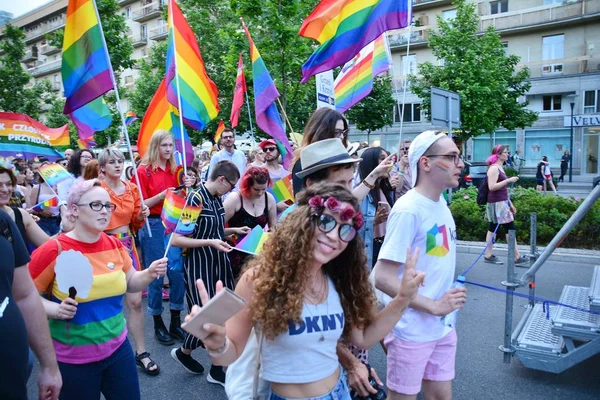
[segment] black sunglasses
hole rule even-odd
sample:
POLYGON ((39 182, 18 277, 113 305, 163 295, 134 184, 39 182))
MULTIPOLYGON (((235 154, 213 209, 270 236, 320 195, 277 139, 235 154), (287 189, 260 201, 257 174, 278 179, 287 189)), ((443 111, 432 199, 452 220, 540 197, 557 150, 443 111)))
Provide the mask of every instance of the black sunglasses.
POLYGON ((339 230, 338 234, 341 240, 345 242, 349 242, 353 240, 356 235, 356 230, 353 225, 347 224, 339 224, 337 220, 331 215, 327 214, 323 214, 318 217, 317 222, 317 226, 320 231, 324 233, 329 233, 339 225, 339 230))

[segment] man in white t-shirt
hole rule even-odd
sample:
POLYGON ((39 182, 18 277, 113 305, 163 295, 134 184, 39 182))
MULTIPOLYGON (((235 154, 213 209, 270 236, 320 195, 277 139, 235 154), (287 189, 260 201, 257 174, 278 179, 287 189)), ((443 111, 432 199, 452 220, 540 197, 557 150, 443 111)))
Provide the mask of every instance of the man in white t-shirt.
POLYGON ((397 201, 392 209, 387 222, 387 233, 375 267, 375 282, 378 289, 393 297, 399 290, 408 248, 420 250, 417 269, 426 273, 425 285, 420 288, 417 296, 385 341, 387 348, 387 385, 390 391, 389 399, 416 399, 423 386, 425 398, 448 400, 452 398, 452 382, 455 373, 456 333, 455 328, 445 325, 442 318, 456 309, 462 308, 466 299, 466 290, 462 288, 451 289, 454 278, 456 258, 456 230, 454 220, 442 196, 444 190, 457 186, 461 170, 464 166, 459 150, 452 140, 443 133, 434 131, 426 131, 417 136, 413 141, 408 152, 413 188, 397 201))

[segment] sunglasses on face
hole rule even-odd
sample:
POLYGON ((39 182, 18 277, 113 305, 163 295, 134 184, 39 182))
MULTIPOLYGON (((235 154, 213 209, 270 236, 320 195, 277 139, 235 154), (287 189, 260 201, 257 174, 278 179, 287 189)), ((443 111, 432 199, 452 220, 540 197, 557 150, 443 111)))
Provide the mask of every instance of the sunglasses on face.
POLYGON ((337 138, 341 138, 340 139, 345 137, 349 131, 349 129, 335 129, 334 133, 337 138))
POLYGON ((277 150, 277 148, 275 147, 267 147, 262 150, 265 152, 273 152, 277 150))
POLYGON ((356 234, 356 229, 352 225, 348 224, 339 224, 337 220, 331 215, 327 214, 323 214, 318 217, 317 222, 317 226, 320 231, 324 233, 329 233, 339 225, 339 230, 338 234, 341 240, 345 242, 349 242, 352 241, 356 234))

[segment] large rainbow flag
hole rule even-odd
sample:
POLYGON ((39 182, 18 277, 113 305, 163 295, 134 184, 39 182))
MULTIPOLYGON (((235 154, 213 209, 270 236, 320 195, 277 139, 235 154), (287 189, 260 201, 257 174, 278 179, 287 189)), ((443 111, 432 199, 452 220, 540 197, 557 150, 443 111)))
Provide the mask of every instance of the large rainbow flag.
POLYGON ((291 161, 293 152, 289 141, 287 137, 283 123, 275 102, 280 95, 272 79, 258 50, 253 41, 249 31, 243 21, 241 20, 242 25, 245 31, 250 44, 250 52, 252 63, 255 103, 256 123, 262 130, 278 141, 278 148, 282 157, 284 166, 287 170, 291 161))
POLYGON ((69 0, 63 40, 62 57, 62 78, 66 100, 63 113, 69 114, 96 99, 113 88, 110 69, 110 62, 103 38, 100 24, 93 0, 69 0))
POLYGON ((0 156, 4 157, 23 158, 33 158, 39 156, 44 156, 52 161, 62 157, 65 149, 69 147, 69 129, 68 125, 53 129, 48 127, 24 114, 11 113, 7 112, 0 112, 0 156))
POLYGON ((95 132, 107 129, 112 124, 112 115, 103 98, 100 97, 93 100, 89 103, 75 110, 70 116, 71 120, 77 128, 80 141, 85 142, 91 140, 95 132))
POLYGON ((218 115, 219 111, 217 87, 207 75, 198 44, 195 36, 177 4, 173 0, 169 0, 169 46, 167 52, 166 78, 168 83, 167 97, 169 102, 176 107, 179 107, 176 76, 180 90, 181 108, 182 117, 185 124, 201 131, 213 119, 218 115))
POLYGON ((299 32, 300 36, 315 39, 321 44, 302 67, 303 78, 301 82, 306 82, 312 76, 320 72, 327 71, 344 64, 352 59, 360 50, 373 41, 383 33, 389 30, 404 28, 411 24, 412 0, 323 0, 305 20, 299 32))
POLYGON ((352 60, 345 64, 334 83, 334 88, 337 111, 343 113, 369 94, 373 87, 373 78, 389 69, 390 61, 386 47, 384 34, 383 34, 360 51, 352 60))

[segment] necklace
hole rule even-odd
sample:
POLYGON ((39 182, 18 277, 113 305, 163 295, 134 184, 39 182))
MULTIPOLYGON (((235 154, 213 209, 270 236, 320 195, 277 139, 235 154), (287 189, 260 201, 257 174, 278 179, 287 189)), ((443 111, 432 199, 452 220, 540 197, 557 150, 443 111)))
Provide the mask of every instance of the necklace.
MULTIPOLYGON (((314 306, 315 308, 315 312, 318 313, 318 311, 319 303, 315 304, 311 304, 311 303, 305 301, 304 304, 312 319, 313 318, 314 320, 314 315, 309 306, 314 306)), ((324 276, 324 282, 325 282, 324 286, 323 291, 319 293, 319 297, 317 298, 319 301, 329 286, 328 281, 326 276, 324 276)), ((325 300, 326 306, 326 312, 327 318, 329 315, 329 298, 328 293, 325 300)), ((319 342, 323 342, 326 340, 325 339, 323 331, 322 329, 321 332, 320 336, 318 340, 319 342)))

